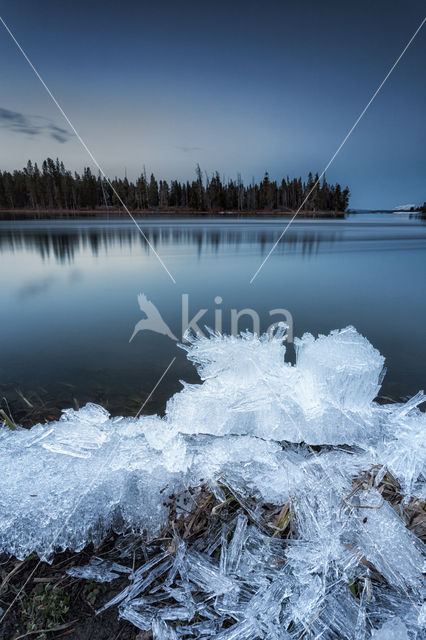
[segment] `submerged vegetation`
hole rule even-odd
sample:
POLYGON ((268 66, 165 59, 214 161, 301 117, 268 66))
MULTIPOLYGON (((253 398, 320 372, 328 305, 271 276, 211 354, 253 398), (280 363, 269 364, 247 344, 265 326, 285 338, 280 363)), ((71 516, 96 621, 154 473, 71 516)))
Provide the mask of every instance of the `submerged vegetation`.
POLYGON ((182 182, 177 180, 159 180, 151 173, 149 178, 144 170, 135 182, 116 177, 111 182, 113 190, 106 180, 93 174, 89 167, 84 168, 82 174, 67 170, 61 161, 48 158, 42 163, 41 169, 29 160, 25 169, 0 172, 0 208, 11 209, 94 210, 101 207, 119 207, 121 199, 130 210, 168 210, 216 211, 227 209, 238 211, 274 210, 291 211, 303 206, 303 210, 316 211, 345 211, 349 203, 349 188, 339 184, 329 185, 324 177, 319 183, 318 174, 309 173, 307 180, 284 178, 280 181, 271 180, 267 172, 258 184, 254 180, 246 186, 239 173, 236 180, 222 178, 217 170, 213 175, 204 174, 197 164, 195 180, 182 182))

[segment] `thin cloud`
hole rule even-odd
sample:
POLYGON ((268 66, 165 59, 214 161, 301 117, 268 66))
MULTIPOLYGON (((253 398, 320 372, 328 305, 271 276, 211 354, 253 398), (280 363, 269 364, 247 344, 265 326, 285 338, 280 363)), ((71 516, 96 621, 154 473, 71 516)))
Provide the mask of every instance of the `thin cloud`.
POLYGON ((72 137, 71 133, 65 129, 57 126, 53 124, 50 124, 46 126, 50 133, 50 136, 60 142, 63 143, 65 142, 72 137))
POLYGON ((176 148, 186 153, 196 151, 200 151, 204 149, 202 147, 194 146, 191 147, 187 146, 176 146, 176 148))
POLYGON ((0 107, 0 127, 7 129, 13 132, 31 136, 36 136, 41 135, 48 136, 63 144, 73 136, 69 131, 56 125, 47 118, 40 116, 29 116, 20 112, 14 111, 0 107))

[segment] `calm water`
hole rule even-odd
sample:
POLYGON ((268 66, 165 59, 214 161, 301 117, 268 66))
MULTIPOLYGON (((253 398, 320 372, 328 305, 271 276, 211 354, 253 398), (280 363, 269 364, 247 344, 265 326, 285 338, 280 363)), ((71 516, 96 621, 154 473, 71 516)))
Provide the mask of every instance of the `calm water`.
MULTIPOLYGON (((53 402, 62 408, 90 400, 103 403, 114 413, 137 411, 174 355, 177 359, 147 405, 146 411, 161 411, 168 397, 180 388, 179 380, 196 381, 197 376, 183 353, 169 337, 148 331, 141 332, 129 343, 135 325, 143 316, 136 297, 142 291, 157 307, 175 335, 181 336, 181 293, 188 294, 190 318, 201 308, 209 309, 199 324, 214 326, 214 309, 221 310, 224 331, 230 329, 230 309, 254 308, 260 315, 263 330, 277 318, 268 316, 271 309, 286 308, 292 313, 296 337, 306 331, 323 332, 353 324, 386 356, 388 369, 382 393, 396 399, 412 394, 424 386, 426 300, 423 292, 426 261, 426 223, 403 214, 362 214, 348 216, 346 220, 296 221, 252 285, 249 281, 287 221, 263 220, 142 219, 140 225, 178 282, 174 285, 131 221, 125 219, 0 222, 0 278, 1 296, 0 319, 0 394, 18 403, 17 389, 36 402, 53 402), (219 305, 213 301, 218 295, 223 299, 219 305)), ((245 315, 239 327, 251 327, 251 319, 245 315)))

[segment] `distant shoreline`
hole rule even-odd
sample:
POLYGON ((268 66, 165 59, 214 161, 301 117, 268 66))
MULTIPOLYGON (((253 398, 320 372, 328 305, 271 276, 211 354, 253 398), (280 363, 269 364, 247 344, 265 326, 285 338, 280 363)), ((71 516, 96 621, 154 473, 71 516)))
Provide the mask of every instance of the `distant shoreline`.
MULTIPOLYGON (((290 218, 295 215, 296 211, 284 210, 262 210, 220 211, 216 210, 204 211, 188 209, 143 209, 141 210, 131 210, 131 214, 138 217, 163 217, 190 218, 194 217, 207 218, 216 218, 220 219, 231 218, 276 217, 290 218)), ((119 208, 112 208, 107 209, 42 209, 38 210, 30 209, 0 209, 0 220, 13 220, 20 219, 25 220, 54 219, 92 218, 122 217, 128 217, 128 213, 119 208)), ((302 210, 296 215, 300 218, 321 219, 344 219, 347 212, 339 211, 320 211, 302 210)))

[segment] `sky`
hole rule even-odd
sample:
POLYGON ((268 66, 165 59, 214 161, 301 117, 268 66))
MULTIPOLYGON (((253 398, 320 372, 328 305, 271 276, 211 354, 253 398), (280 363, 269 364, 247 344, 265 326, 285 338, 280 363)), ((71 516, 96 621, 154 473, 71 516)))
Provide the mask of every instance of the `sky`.
MULTIPOLYGON (((240 173, 246 182, 261 179, 266 169, 273 179, 322 171, 426 14, 424 1, 412 0, 342 2, 246 0, 201 2, 92 0, 63 3, 51 0, 3 0, 0 13, 107 175, 134 178, 145 168, 160 178, 192 179, 197 162, 207 174, 217 170, 228 179, 240 173)), ((388 208, 407 203, 423 203, 426 199, 426 29, 425 25, 327 172, 327 180, 351 187, 350 208, 388 208)), ((62 159, 68 169, 77 170, 94 165, 3 26, 0 23, 0 170, 22 168, 29 158, 40 163, 47 156, 62 159)))

